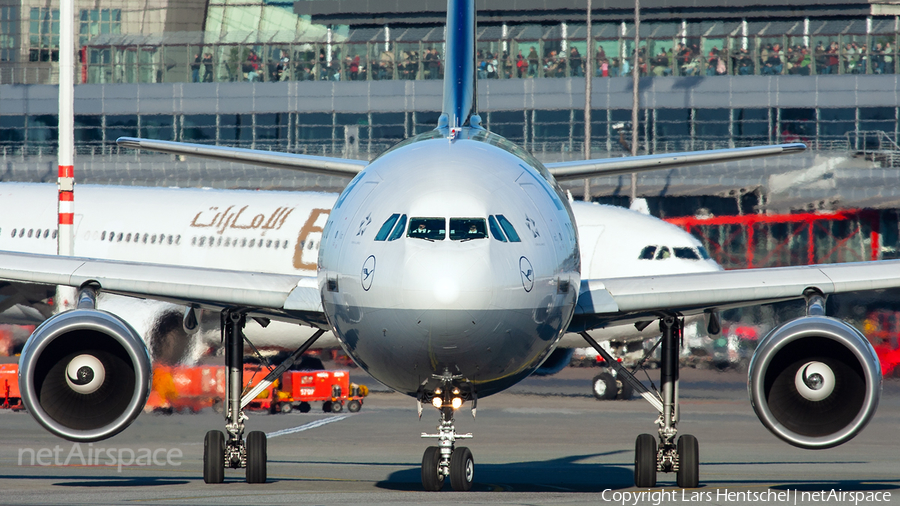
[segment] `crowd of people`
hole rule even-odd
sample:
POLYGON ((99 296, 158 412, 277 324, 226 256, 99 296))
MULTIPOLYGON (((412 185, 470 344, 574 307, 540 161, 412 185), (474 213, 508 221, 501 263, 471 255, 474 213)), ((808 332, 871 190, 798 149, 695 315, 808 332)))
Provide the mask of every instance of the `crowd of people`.
MULTIPOLYGON (((818 42, 813 49, 803 45, 783 47, 778 43, 760 44, 757 50, 712 48, 707 51, 701 50, 699 45, 679 42, 669 49, 657 44, 652 53, 646 44, 640 48, 637 63, 641 76, 675 76, 859 74, 866 73, 891 74, 895 72, 895 50, 890 42, 876 42, 870 50, 865 43, 847 42, 841 47, 837 40, 829 43, 818 42)), ((381 51, 369 59, 365 54, 341 55, 340 46, 335 46, 330 58, 324 48, 317 51, 295 51, 292 55, 288 49, 274 49, 262 57, 254 48, 244 49, 239 65, 233 52, 224 59, 224 70, 215 71, 216 62, 212 52, 199 52, 194 54, 190 67, 192 82, 211 82, 216 80, 274 81, 297 80, 394 80, 441 79, 443 75, 443 60, 437 49, 381 51)), ((575 45, 549 45, 541 52, 538 45, 520 44, 515 52, 477 49, 475 70, 479 79, 584 77, 586 70, 586 59, 575 45)), ((633 56, 608 56, 602 46, 598 46, 594 54, 592 72, 597 77, 631 76, 633 56)))

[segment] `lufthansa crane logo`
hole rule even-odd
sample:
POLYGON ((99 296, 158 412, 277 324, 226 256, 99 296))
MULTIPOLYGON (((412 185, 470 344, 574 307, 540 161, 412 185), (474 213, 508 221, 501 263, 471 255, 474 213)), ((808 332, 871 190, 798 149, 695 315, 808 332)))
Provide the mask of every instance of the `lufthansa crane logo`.
POLYGON ((519 261, 520 272, 522 280, 523 286, 526 292, 530 292, 532 290, 534 283, 534 272, 532 266, 530 262, 526 257, 522 256, 519 261))
POLYGON ((365 261, 362 268, 361 275, 361 280, 362 288, 367 292, 370 288, 374 277, 376 262, 375 255, 370 255, 365 261))

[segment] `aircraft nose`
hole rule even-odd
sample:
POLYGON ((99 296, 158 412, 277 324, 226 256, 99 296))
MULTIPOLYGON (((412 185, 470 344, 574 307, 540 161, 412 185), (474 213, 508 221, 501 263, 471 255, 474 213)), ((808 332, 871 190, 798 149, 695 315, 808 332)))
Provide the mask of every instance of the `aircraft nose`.
POLYGON ((404 269, 402 287, 404 303, 411 307, 429 310, 434 309, 472 309, 489 307, 492 293, 492 276, 487 252, 482 248, 446 248, 432 243, 433 249, 418 251, 408 256, 404 269))

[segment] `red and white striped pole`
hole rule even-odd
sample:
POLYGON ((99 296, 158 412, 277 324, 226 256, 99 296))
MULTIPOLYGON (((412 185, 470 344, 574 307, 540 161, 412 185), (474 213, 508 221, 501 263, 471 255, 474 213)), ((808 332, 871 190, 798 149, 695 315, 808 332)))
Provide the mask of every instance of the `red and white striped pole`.
MULTIPOLYGON (((59 81, 58 156, 59 173, 58 178, 58 229, 57 238, 59 255, 74 256, 74 58, 75 54, 74 41, 74 0, 60 0, 59 81)), ((74 290, 67 287, 57 287, 56 310, 61 311, 67 309, 74 303, 74 290)))

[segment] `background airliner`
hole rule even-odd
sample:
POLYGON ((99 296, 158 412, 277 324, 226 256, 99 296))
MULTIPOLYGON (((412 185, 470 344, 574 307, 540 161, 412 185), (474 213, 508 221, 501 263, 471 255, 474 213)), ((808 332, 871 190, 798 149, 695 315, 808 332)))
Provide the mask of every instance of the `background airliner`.
MULTIPOLYGON (((596 278, 583 265, 574 211, 555 181, 789 153, 805 149, 798 144, 543 165, 521 148, 483 129, 475 108, 475 13, 473 0, 450 0, 448 7, 443 112, 435 130, 404 141, 369 163, 346 160, 137 139, 119 139, 120 146, 303 170, 352 178, 332 207, 321 231, 316 276, 258 272, 252 259, 248 269, 196 268, 167 262, 163 254, 128 262, 12 252, 0 253, 0 278, 17 282, 77 287, 76 309, 52 316, 35 330, 22 353, 19 381, 24 403, 38 422, 55 434, 76 441, 96 441, 117 434, 132 422, 145 403, 151 377, 148 350, 135 330, 119 316, 98 308, 98 292, 156 299, 219 312, 228 370, 225 435, 216 429, 207 433, 204 449, 204 481, 222 483, 225 468, 245 468, 248 483, 266 482, 266 439, 261 431, 246 432, 242 408, 255 391, 242 395, 243 329, 248 318, 298 322, 320 329, 295 352, 294 359, 329 329, 357 364, 382 383, 440 411, 440 425, 422 459, 422 484, 426 490, 440 490, 447 477, 455 490, 470 490, 474 479, 474 458, 455 430, 454 415, 467 402, 475 413, 478 399, 499 392, 528 376, 553 352, 565 332, 582 332, 587 343, 600 348, 586 331, 617 323, 660 324, 662 395, 652 395, 625 370, 619 374, 659 411, 657 436, 642 434, 636 438, 635 485, 654 486, 658 472, 675 472, 679 487, 696 487, 699 482, 699 451, 696 437, 678 433, 678 346, 684 317, 707 314, 715 327, 717 309, 805 297, 808 315, 779 326, 761 342, 750 365, 750 400, 762 423, 778 437, 801 448, 822 449, 845 443, 860 431, 872 417, 880 397, 881 375, 873 348, 852 325, 824 316, 824 296, 838 292, 900 286, 900 262, 881 262, 789 268, 596 278)), ((283 211, 238 212, 234 209, 198 209, 196 225, 206 225, 219 248, 216 226, 268 227, 264 246, 255 250, 263 256, 270 236, 274 248, 283 211)), ((157 241, 170 231, 121 230, 157 241)))
MULTIPOLYGON (((170 264, 236 270, 249 265, 262 272, 315 275, 321 232, 338 194, 310 192, 279 192, 79 185, 79 209, 76 219, 75 254, 83 257, 150 262, 162 257, 170 264), (104 212, 110 208, 121 210, 116 213, 104 212)), ((593 278, 603 278, 714 271, 721 270, 692 235, 653 217, 617 207, 570 200, 581 242, 582 275, 593 278)), ((184 305, 105 294, 101 298, 103 308, 116 314, 133 327, 146 343, 154 361, 166 363, 192 363, 209 348, 220 344, 218 315, 200 315, 198 328, 183 329, 184 305)), ((56 249, 57 191, 52 184, 4 183, 0 185, 0 250, 53 255, 56 249)), ((5 298, 0 321, 39 324, 51 314, 36 310, 52 292, 52 287, 12 286, 5 298)), ((274 320, 265 328, 253 320, 248 322, 244 333, 257 346, 295 347, 315 332, 314 328, 274 320)), ((592 330, 591 335, 598 340, 624 342, 658 336, 658 328, 639 330, 627 324, 592 330)), ((571 359, 571 348, 586 346, 579 334, 567 334, 537 373, 550 374, 559 371, 571 359)), ((315 348, 339 347, 339 343, 330 331, 316 341, 315 348)))

